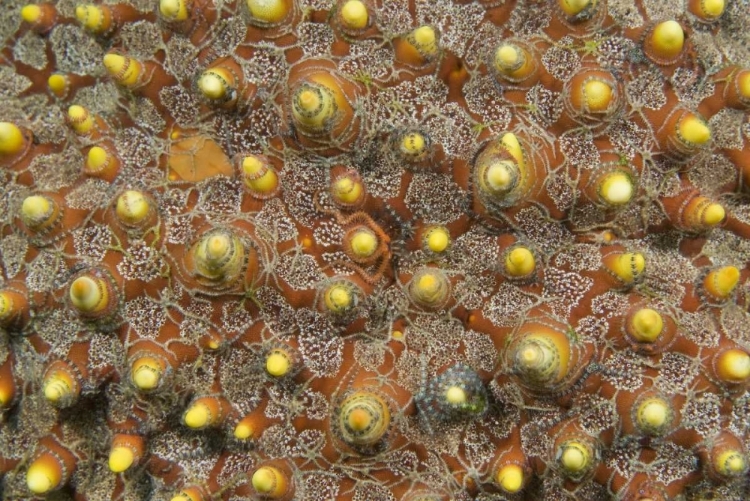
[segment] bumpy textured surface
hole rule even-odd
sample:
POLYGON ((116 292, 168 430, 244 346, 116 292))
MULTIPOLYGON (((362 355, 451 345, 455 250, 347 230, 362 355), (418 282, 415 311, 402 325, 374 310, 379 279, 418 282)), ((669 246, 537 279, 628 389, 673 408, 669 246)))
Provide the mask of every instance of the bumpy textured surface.
POLYGON ((750 67, 750 7, 746 0, 729 0, 717 20, 700 13, 722 2, 663 1, 365 0, 366 19, 350 4, 353 29, 342 16, 345 0, 248 1, 281 8, 281 18, 263 23, 244 1, 161 2, 188 8, 169 20, 154 0, 106 1, 103 32, 68 0, 21 21, 21 0, 0 5, 0 120, 17 126, 0 125, 0 264, 2 268, 0 359, 0 498, 33 499, 30 488, 53 500, 209 500, 272 499, 377 501, 462 500, 748 499, 750 313, 750 212, 746 192, 750 176, 750 76, 741 69, 750 67), (133 57, 130 68, 106 72, 105 54, 133 57), (77 128, 74 105, 94 120, 77 128), (670 49, 684 30, 684 45, 670 49), (513 66, 519 53, 529 65, 513 66))

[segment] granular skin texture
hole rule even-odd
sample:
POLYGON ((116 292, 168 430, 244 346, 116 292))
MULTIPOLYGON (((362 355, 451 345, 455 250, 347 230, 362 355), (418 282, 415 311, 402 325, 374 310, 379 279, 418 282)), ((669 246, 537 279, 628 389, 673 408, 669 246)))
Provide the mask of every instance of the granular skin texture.
POLYGON ((76 6, 72 0, 27 7, 19 0, 7 0, 0 13, 0 499, 191 501, 269 499, 288 501, 742 500, 749 498, 750 404, 750 204, 750 6, 746 0, 549 0, 136 0, 76 6))

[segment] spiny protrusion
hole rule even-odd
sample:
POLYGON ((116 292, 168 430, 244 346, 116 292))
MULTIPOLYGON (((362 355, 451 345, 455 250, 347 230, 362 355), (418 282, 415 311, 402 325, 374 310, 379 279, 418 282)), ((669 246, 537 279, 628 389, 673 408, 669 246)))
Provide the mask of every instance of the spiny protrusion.
POLYGON ((292 8, 290 0, 245 0, 250 14, 252 23, 262 27, 271 26, 281 23, 287 16, 292 8))
POLYGON ((228 229, 218 228, 205 233, 192 248, 190 252, 194 266, 194 273, 212 283, 219 285, 233 283, 240 275, 244 265, 246 252, 244 246, 239 238, 228 229))
POLYGON ((580 481, 593 469, 597 461, 597 452, 593 445, 589 440, 583 439, 572 438, 563 442, 557 446, 555 457, 563 475, 574 481, 580 481))
POLYGON ((223 422, 227 415, 227 409, 224 401, 217 397, 207 396, 205 397, 199 397, 189 404, 183 415, 183 423, 191 429, 201 429, 218 426, 223 422))
POLYGON ((613 252, 603 257, 602 260, 605 267, 616 279, 624 285, 631 285, 641 280, 645 271, 646 265, 645 257, 642 253, 634 252, 613 252))
POLYGON ((10 122, 0 122, 0 156, 6 156, 8 157, 16 155, 24 151, 26 144, 26 140, 22 131, 18 126, 10 122))
POLYGON ((389 406, 383 398, 375 393, 364 390, 360 390, 349 395, 339 406, 336 419, 337 433, 344 442, 355 448, 370 447, 379 443, 385 436, 390 426, 391 418, 391 412, 389 406))
POLYGON ((189 10, 190 0, 160 0, 159 5, 159 12, 164 19, 171 22, 178 22, 187 20, 190 14, 189 10))
POLYGON ((664 322, 662 317, 657 310, 649 308, 641 308, 631 315, 626 325, 626 332, 637 341, 643 343, 654 343, 662 333, 664 328, 664 322))
POLYGON ((745 383, 750 377, 750 354, 743 350, 734 348, 723 351, 716 356, 714 362, 714 370, 719 379, 725 383, 734 384, 745 383))
POLYGON ((688 10, 703 22, 713 22, 718 20, 724 13, 726 6, 725 0, 688 0, 688 10))
POLYGON ((644 42, 644 51, 647 57, 658 64, 671 64, 677 60, 682 53, 684 47, 685 35, 683 28, 677 21, 672 20, 668 20, 657 24, 649 29, 646 34, 646 38, 644 42))
POLYGON ((108 463, 109 469, 114 473, 121 473, 129 469, 138 463, 144 452, 144 440, 142 436, 132 434, 118 433, 113 436, 110 448, 108 463))
POLYGON ((536 260, 533 251, 527 247, 522 245, 518 245, 507 250, 504 256, 504 273, 510 277, 517 278, 526 278, 533 274, 536 269, 536 260))
POLYGON ((136 228, 142 227, 150 218, 153 213, 152 203, 144 193, 136 190, 127 190, 118 196, 115 205, 115 212, 116 216, 121 223, 129 227, 136 228))
POLYGON ((81 135, 88 135, 95 131, 97 125, 94 118, 87 109, 79 105, 73 105, 68 108, 67 115, 67 121, 73 129, 76 134, 81 135))
POLYGON ((504 465, 498 469, 495 475, 495 481, 501 490, 509 494, 516 494, 522 490, 527 480, 523 467, 514 463, 510 463, 504 465))
POLYGON ((75 10, 75 15, 77 19, 84 28, 95 35, 105 35, 112 27, 112 14, 111 10, 108 6, 88 5, 78 5, 75 10))
POLYGON ((438 268, 432 267, 425 267, 415 273, 408 285, 408 290, 409 296, 412 301, 420 306, 428 308, 438 308, 445 304, 449 297, 451 288, 448 278, 443 271, 438 268))
POLYGON ((365 201, 366 195, 364 184, 356 170, 352 169, 348 169, 333 179, 330 186, 331 201, 339 207, 343 209, 355 209, 361 207, 365 201))
POLYGON ((256 493, 263 498, 268 499, 278 499, 284 497, 291 487, 290 481, 282 470, 274 466, 268 465, 264 465, 255 470, 251 477, 251 484, 256 493))
POLYGON ((739 283, 740 277, 740 270, 734 266, 724 266, 719 268, 709 271, 703 280, 703 285, 705 290, 713 300, 721 302, 729 299, 732 295, 739 283))
POLYGON ((47 369, 43 378, 43 394, 46 400, 57 407, 67 407, 75 403, 81 392, 81 387, 77 376, 68 364, 62 361, 56 361, 47 369))
POLYGON ((660 396, 655 395, 645 397, 638 400, 634 405, 632 411, 633 417, 633 421, 638 430, 645 435, 658 436, 665 434, 670 428, 674 419, 674 411, 670 402, 660 396))
POLYGON ((142 78, 144 74, 144 67, 142 63, 133 58, 119 54, 114 52, 110 52, 105 55, 103 59, 103 63, 108 73, 114 82, 128 89, 133 89, 139 86, 142 82, 142 78))
POLYGON ((422 246, 425 250, 435 254, 440 254, 445 252, 451 245, 451 238, 450 231, 445 226, 429 226, 422 231, 422 246))
POLYGON ((522 44, 512 41, 502 43, 495 51, 492 62, 492 66, 497 76, 508 81, 516 83, 522 82, 533 75, 536 71, 536 61, 531 51, 522 44))
POLYGON ((245 186, 255 198, 262 199, 267 199, 277 194, 279 189, 279 184, 278 175, 267 157, 259 155, 248 155, 242 158, 241 165, 242 175, 245 186))
POLYGON ((360 0, 346 0, 341 6, 338 12, 338 19, 340 24, 345 30, 354 32, 365 29, 370 24, 370 16, 366 4, 360 0))
POLYGON ((34 233, 39 234, 48 234, 60 225, 62 218, 62 211, 56 200, 49 196, 42 194, 37 195, 30 195, 23 200, 20 210, 20 219, 27 228, 34 233))
POLYGON ((117 294, 110 280, 102 273, 92 270, 93 271, 80 273, 70 284, 68 291, 68 297, 71 305, 80 315, 88 317, 106 317, 113 313, 117 306, 117 294))

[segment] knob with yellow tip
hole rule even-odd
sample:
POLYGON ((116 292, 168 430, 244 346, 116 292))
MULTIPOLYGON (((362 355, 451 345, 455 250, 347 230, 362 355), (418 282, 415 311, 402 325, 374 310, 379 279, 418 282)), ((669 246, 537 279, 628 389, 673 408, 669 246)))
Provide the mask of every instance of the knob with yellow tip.
POLYGON ((361 0, 344 0, 340 5, 338 11, 337 20, 342 29, 350 34, 362 31, 370 25, 370 14, 367 5, 361 0))
POLYGON ((98 270, 91 270, 77 275, 70 283, 68 290, 68 298, 71 305, 80 315, 88 317, 98 317, 109 316, 117 306, 117 294, 110 279, 102 272, 98 270))
POLYGON ((431 147, 431 139, 420 131, 412 130, 407 130, 394 136, 397 143, 396 146, 398 153, 398 158, 411 163, 415 163, 423 161, 428 157, 431 147))
POLYGON ((599 201, 609 207, 619 207, 624 206, 630 203, 635 193, 635 184, 632 176, 628 172, 621 170, 616 170, 605 175, 597 181, 596 185, 599 201))
POLYGON ((410 299, 417 305, 427 308, 439 308, 445 305, 449 298, 451 290, 451 286, 447 276, 443 271, 438 268, 432 267, 424 267, 417 271, 412 278, 408 285, 408 294, 410 299))
POLYGON ((68 470, 64 461, 58 455, 56 450, 54 454, 48 450, 43 450, 31 463, 26 474, 26 483, 30 492, 36 495, 43 495, 58 489, 62 487, 68 480, 72 472, 68 470))
POLYGON ((184 413, 182 419, 184 424, 191 429, 201 429, 218 426, 223 422, 227 415, 228 411, 228 404, 220 397, 207 396, 197 398, 190 403, 184 413))
POLYGON ((663 435, 669 431, 674 420, 674 411, 670 402, 661 396, 652 395, 641 398, 633 405, 632 411, 632 416, 633 422, 638 431, 644 435, 657 436, 663 435))
POLYGON ((46 370, 42 381, 42 391, 45 398, 48 402, 60 408, 68 407, 74 404, 80 395, 81 387, 76 369, 65 361, 58 360, 52 363, 46 370))
POLYGON ((29 144, 23 132, 16 124, 9 122, 0 122, 0 160, 3 157, 13 157, 25 151, 29 144))
POLYGON ((730 299, 740 280, 740 270, 734 266, 724 266, 708 272, 703 280, 703 285, 705 292, 709 294, 710 298, 715 301, 722 302, 730 299))
POLYGON ((615 77, 609 72, 596 68, 586 68, 576 73, 566 84, 565 98, 569 113, 579 121, 584 121, 588 123, 594 123, 613 115, 620 108, 622 103, 621 90, 615 77))
POLYGON ((355 262, 361 264, 373 264, 385 251, 385 243, 381 241, 380 237, 372 229, 365 225, 358 225, 346 231, 342 243, 342 247, 345 253, 355 262))
POLYGON ((360 176, 356 170, 352 169, 347 169, 346 171, 336 176, 332 181, 330 187, 330 193, 332 202, 339 207, 345 209, 353 209, 361 207, 364 203, 366 198, 366 192, 364 184, 360 176))
POLYGON ((20 208, 20 218, 23 223, 32 233, 42 235, 48 234, 61 226, 62 216, 62 211, 58 203, 53 196, 45 194, 27 196, 24 200, 20 208))
POLYGON ((554 392, 567 385, 573 376, 572 365, 574 361, 570 340, 567 335, 557 329, 546 325, 528 322, 522 328, 514 337, 506 353, 506 360, 510 371, 518 377, 521 383, 531 389, 543 392, 554 392))
POLYGON ((644 51, 647 57, 657 64, 671 64, 675 62, 683 52, 685 39, 685 34, 683 28, 677 21, 671 20, 667 20, 652 26, 647 32, 644 44, 644 51))
POLYGON ((582 20, 590 17, 597 6, 598 0, 557 0, 558 6, 564 14, 570 20, 582 20))
POLYGON ((292 487, 289 477, 282 469, 272 465, 263 465, 255 470, 252 474, 251 479, 251 485, 256 494, 264 499, 280 499, 286 496, 292 487))
POLYGON ((15 400, 17 392, 16 385, 16 381, 13 372, 13 365, 10 358, 8 358, 2 363, 0 363, 0 412, 11 407, 15 400))
POLYGON ((726 4, 725 0, 688 0, 688 10, 700 20, 707 23, 715 22, 722 16, 726 8, 726 4))
POLYGON ((209 501, 210 497, 209 496, 202 487, 196 486, 188 486, 190 487, 185 487, 179 491, 176 495, 172 497, 170 501, 209 501))
POLYGON ((95 118, 91 115, 87 109, 79 105, 73 105, 68 108, 67 115, 67 121, 76 134, 83 135, 88 135, 97 130, 97 124, 95 118))
POLYGON ((626 325, 626 332, 636 341, 640 343, 655 343, 664 330, 664 320, 659 312, 650 308, 642 308, 637 310, 629 316, 626 325))
POLYGON ((440 254, 445 252, 450 247, 451 241, 450 231, 444 226, 429 226, 424 229, 422 235, 422 246, 424 250, 436 254, 440 254))
POLYGON ((144 438, 138 435, 120 433, 116 433, 112 439, 108 460, 109 469, 114 473, 121 473, 129 469, 138 463, 144 452, 144 438))
POLYGON ((527 278, 533 274, 536 268, 536 260, 534 254, 530 248, 521 245, 517 245, 507 250, 504 255, 504 271, 506 275, 512 278, 527 278))
POLYGON ((310 132, 321 132, 332 128, 336 119, 337 105, 332 89, 327 86, 314 82, 304 82, 294 90, 292 96, 292 117, 297 126, 310 132))
POLYGON ((252 196, 259 199, 267 199, 277 194, 279 189, 279 178, 269 159, 262 155, 251 155, 243 156, 241 163, 241 168, 243 181, 245 186, 252 196))
POLYGON ((403 63, 416 67, 424 66, 435 60, 439 52, 439 44, 438 33, 434 27, 427 25, 423 25, 418 27, 406 35, 395 40, 394 44, 395 48, 396 58, 403 63))
POLYGON ((500 44, 495 50, 492 57, 491 65, 497 78, 501 80, 505 80, 515 83, 520 83, 529 80, 536 74, 537 66, 534 54, 525 44, 514 40, 510 40, 500 44))
POLYGON ((261 27, 268 27, 277 25, 286 19, 293 8, 293 3, 289 0, 244 0, 249 12, 251 24, 261 27))
POLYGON ((723 206, 719 203, 704 196, 697 195, 692 198, 680 208, 680 225, 686 230, 694 232, 703 232, 722 225, 726 219, 726 212, 723 206))
POLYGON ((559 445, 556 450, 556 459, 562 474, 573 481, 581 481, 593 468, 597 460, 597 452, 589 440, 573 438, 565 441, 559 445))
POLYGON ((750 354, 743 350, 735 348, 722 351, 714 358, 713 365, 714 371, 716 375, 722 382, 732 385, 744 383, 750 379, 750 354))
POLYGON ((117 220, 125 226, 131 228, 142 228, 151 220, 154 213, 153 203, 147 195, 142 192, 135 190, 126 190, 118 196, 114 207, 117 220))
POLYGON ((638 282, 642 279, 646 266, 646 261, 644 255, 640 253, 628 252, 613 252, 603 256, 602 261, 606 270, 623 285, 628 286, 638 282))
POLYGON ((265 356, 265 363, 264 367, 267 374, 273 379, 286 378, 292 377, 298 371, 299 367, 298 355, 294 349, 288 346, 275 346, 267 352, 265 356))
POLYGON ((741 449, 724 448, 714 454, 711 466, 716 473, 720 476, 730 478, 738 478, 745 474, 747 470, 747 461, 746 456, 741 449))
POLYGON ((216 228, 203 234, 186 255, 186 266, 203 284, 215 287, 230 286, 239 278, 242 273, 247 253, 244 244, 234 232, 227 228, 216 228))
POLYGON ((357 308, 362 296, 362 292, 357 285, 348 280, 335 280, 325 286, 322 292, 321 310, 335 318, 342 318, 346 317, 357 308))
POLYGON ((241 441, 249 440, 257 436, 258 428, 258 417, 252 414, 248 414, 239 421, 235 426, 233 433, 234 438, 241 441))
POLYGON ((515 494, 521 491, 524 487, 527 480, 527 476, 522 466, 515 463, 510 463, 504 465, 497 469, 495 476, 495 482, 502 491, 509 494, 515 494))
POLYGON ((86 156, 86 160, 84 164, 83 171, 84 175, 100 178, 107 181, 113 181, 119 172, 120 165, 120 161, 116 154, 112 153, 109 146, 92 146, 89 150, 86 156))
POLYGON ((109 30, 114 27, 112 20, 112 14, 111 10, 108 6, 100 5, 85 5, 81 4, 76 7, 75 12, 75 16, 79 23, 88 31, 97 35, 104 35, 108 34, 109 30))
POLYGON ((146 392, 155 390, 161 386, 164 380, 165 371, 167 370, 167 363, 160 357, 143 354, 134 357, 130 365, 130 379, 133 385, 138 389, 146 392))
POLYGON ((159 0, 159 12, 163 19, 169 22, 179 22, 187 20, 190 14, 189 10, 192 0, 159 0))
POLYGON ((385 399, 376 393, 365 390, 358 390, 347 396, 337 408, 337 414, 335 418, 334 433, 345 443, 353 448, 368 450, 382 442, 390 427, 391 421, 391 411, 385 399))
POLYGON ((109 52, 104 56, 103 61, 104 66, 111 79, 117 84, 130 89, 134 89, 141 85, 145 70, 144 65, 139 61, 133 58, 114 52, 109 52))
POLYGON ((23 21, 29 24, 35 32, 43 34, 54 28, 57 22, 58 14, 57 10, 53 4, 45 2, 46 3, 33 4, 25 5, 21 10, 21 17, 23 21))

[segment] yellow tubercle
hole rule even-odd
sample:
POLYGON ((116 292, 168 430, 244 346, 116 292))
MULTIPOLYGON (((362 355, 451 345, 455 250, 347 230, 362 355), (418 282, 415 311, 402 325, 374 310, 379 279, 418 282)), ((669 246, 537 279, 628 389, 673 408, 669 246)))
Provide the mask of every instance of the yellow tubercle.
POLYGON ((48 87, 52 93, 59 97, 63 97, 67 90, 67 80, 65 76, 60 74, 52 74, 48 79, 48 87))
POLYGON ((140 78, 143 72, 143 67, 140 62, 132 58, 115 53, 107 53, 103 59, 103 63, 108 73, 113 80, 120 85, 130 88, 135 87, 140 83, 140 78))
POLYGON ((98 146, 94 146, 88 152, 86 161, 85 170, 88 173, 98 173, 105 169, 111 163, 111 155, 103 148, 98 146))
POLYGON ((110 470, 115 473, 120 473, 125 471, 132 466, 135 460, 135 454, 131 448, 123 446, 111 448, 108 460, 108 465, 110 470))
POLYGON ((413 45, 423 56, 428 57, 434 56, 438 52, 437 37, 437 33, 431 26, 425 25, 417 28, 413 31, 410 37, 413 45))
POLYGON ((683 30, 680 24, 673 20, 669 20, 656 25, 653 29, 650 35, 650 48, 659 59, 670 60, 676 58, 683 50, 685 35, 683 30))
POLYGON ((285 0, 246 0, 246 3, 252 17, 257 20, 266 23, 273 24, 281 22, 289 13, 289 6, 285 0))
POLYGON ((427 248, 430 251, 434 253, 443 253, 449 246, 451 241, 448 229, 442 226, 434 226, 436 227, 429 228, 425 234, 424 242, 427 248))
POLYGON ((315 84, 305 83, 300 86, 294 94, 292 101, 292 116, 297 123, 310 129, 317 130, 325 128, 329 122, 335 115, 336 106, 333 95, 331 90, 324 86, 319 84, 315 84))
POLYGON ((242 162, 242 167, 245 185, 249 190, 260 195, 269 195, 275 192, 278 186, 278 176, 274 170, 259 158, 253 154, 244 158, 242 162))
POLYGON ((94 119, 88 111, 87 109, 79 105, 73 105, 68 108, 68 121, 76 133, 81 134, 87 134, 92 131, 95 125, 94 119))
POLYGON ((535 66, 531 55, 523 48, 515 44, 506 42, 499 45, 495 51, 492 64, 497 72, 503 76, 514 81, 525 79, 533 72, 535 66))
POLYGON ((124 223, 130 225, 137 225, 145 220, 149 214, 151 209, 149 201, 141 192, 133 190, 127 190, 118 197, 116 204, 116 216, 124 223))
POLYGON ((724 221, 726 214, 724 207, 720 204, 716 203, 712 203, 705 208, 702 215, 702 222, 705 226, 710 227, 716 226, 724 221))
POLYGON ((273 351, 267 356, 266 361, 265 368, 268 374, 274 377, 282 377, 289 373, 292 367, 292 363, 288 355, 283 351, 278 349, 273 351))
POLYGON ((464 389, 458 386, 450 386, 445 393, 445 399, 449 404, 458 405, 466 403, 467 399, 467 395, 464 389))
POLYGON ((642 432, 650 434, 661 434, 671 422, 672 418, 672 411, 669 404, 660 397, 652 397, 640 403, 636 411, 636 424, 642 432))
POLYGON ((645 257, 640 253, 624 253, 605 260, 605 264, 612 273, 623 282, 627 284, 631 284, 640 278, 645 269, 645 257))
POLYGON ((517 180, 517 176, 515 164, 512 161, 506 160, 495 162, 486 167, 486 170, 482 179, 486 188, 493 194, 502 194, 510 190, 514 185, 517 180))
POLYGON ((347 423, 349 428, 356 432, 360 432, 365 430, 372 425, 372 415, 363 408, 354 408, 347 416, 347 423))
POLYGON ((95 34, 101 34, 105 32, 110 28, 111 22, 107 12, 104 11, 103 8, 95 5, 78 5, 75 10, 75 15, 77 19, 85 29, 95 34))
POLYGON ((716 456, 713 462, 714 470, 721 475, 728 477, 736 477, 741 475, 746 471, 747 467, 745 456, 741 450, 728 449, 723 451, 716 456))
POLYGON ((560 464, 564 470, 568 473, 575 475, 579 474, 589 468, 592 459, 589 448, 584 443, 573 440, 563 444, 560 451, 560 464))
POLYGON ((440 305, 447 299, 449 291, 449 286, 448 281, 443 272, 436 268, 424 268, 415 274, 409 286, 409 292, 413 301, 423 306, 430 307, 435 307, 440 305))
POLYGON ((617 206, 626 204, 631 201, 634 191, 633 181, 628 175, 623 172, 615 172, 605 177, 602 181, 599 188, 599 194, 602 200, 608 205, 617 206))
POLYGON ((502 490, 510 494, 514 494, 520 491, 524 485, 524 472, 522 467, 516 464, 508 464, 501 467, 498 471, 495 478, 497 483, 502 490))
POLYGON ((600 80, 593 79, 586 82, 583 87, 583 94, 585 98, 586 107, 589 112, 605 112, 609 107, 614 94, 612 87, 608 84, 600 80))
POLYGON ((169 21, 183 21, 187 19, 189 15, 188 6, 189 0, 160 0, 159 9, 162 16, 169 21))
POLYGON ((507 253, 505 260, 505 270, 508 275, 515 277, 524 277, 530 275, 535 269, 535 258, 531 250, 526 247, 518 246, 507 253))
POLYGON ((239 440, 246 440, 253 435, 253 431, 252 427, 248 424, 244 423, 239 423, 235 428, 233 432, 234 437, 239 440))
POLYGON ((345 204, 353 204, 359 201, 363 195, 364 189, 362 182, 348 175, 342 175, 333 182, 331 189, 332 195, 336 201, 345 204))
POLYGON ((44 195, 32 195, 25 198, 22 203, 20 213, 21 218, 26 226, 34 230, 43 228, 51 223, 51 218, 53 218, 56 210, 56 203, 44 195))
POLYGON ((399 145, 400 151, 407 157, 421 157, 426 151, 426 141, 424 136, 418 132, 409 132, 403 136, 399 145))
POLYGON ((738 284, 740 279, 740 270, 734 266, 726 266, 710 271, 704 280, 704 285, 709 294, 715 298, 721 300, 725 300, 729 298, 734 291, 738 284))
POLYGON ((72 305, 78 310, 83 313, 94 313, 102 311, 106 308, 109 299, 106 284, 102 283, 101 279, 85 275, 79 277, 72 282, 69 289, 69 297, 72 305))
POLYGON ((502 145, 513 157, 520 168, 523 170, 526 166, 523 150, 519 141, 516 135, 510 132, 503 135, 500 141, 502 145))
POLYGON ((60 371, 57 371, 52 373, 44 380, 43 391, 45 398, 51 403, 55 404, 66 400, 73 397, 75 393, 76 384, 68 374, 60 371))
POLYGON ((200 402, 195 402, 187 409, 183 417, 185 425, 193 429, 199 429, 207 426, 211 424, 212 418, 211 410, 204 404, 200 402))
POLYGON ((136 387, 143 391, 147 391, 152 390, 158 387, 162 376, 163 370, 162 364, 156 359, 149 357, 143 357, 133 361, 131 368, 131 380, 136 387))
POLYGON ((368 25, 369 19, 369 15, 365 4, 360 0, 348 0, 342 7, 340 13, 342 23, 345 28, 356 30, 363 29, 368 25))
POLYGON ((590 9, 596 6, 597 0, 558 0, 558 4, 565 14, 572 17, 578 15, 586 9, 590 9))
POLYGON ((724 12, 726 6, 724 0, 703 0, 698 3, 698 8, 699 12, 697 13, 699 16, 709 20, 713 20, 721 16, 724 12))
POLYGON ((15 316, 18 312, 14 301, 12 296, 6 291, 0 291, 0 322, 11 318, 15 316))
POLYGON ((363 229, 358 230, 351 236, 350 243, 351 249, 355 256, 362 258, 367 258, 373 255, 378 248, 379 244, 377 236, 369 229, 361 228, 363 229))
POLYGON ((655 341, 663 330, 664 324, 662 317, 657 311, 649 308, 642 308, 635 313, 632 318, 630 333, 637 341, 651 343, 655 341))
POLYGON ((42 10, 38 5, 32 4, 24 6, 21 10, 21 16, 24 21, 30 24, 38 22, 42 15, 42 10))
POLYGON ((327 309, 333 313, 342 313, 348 310, 351 306, 354 299, 350 290, 345 285, 339 284, 334 284, 325 291, 324 298, 324 302, 327 309))
POLYGON ((204 71, 198 80, 197 85, 202 94, 208 99, 213 100, 222 100, 229 96, 231 89, 230 82, 234 81, 230 74, 221 68, 213 68, 204 71))
POLYGON ((59 487, 62 480, 62 471, 58 464, 52 463, 53 459, 47 455, 39 458, 32 463, 27 471, 26 480, 28 489, 33 493, 38 495, 45 494, 59 487))
POLYGON ((737 88, 739 93, 741 97, 747 100, 750 100, 750 70, 745 69, 739 74, 737 78, 737 88))
POLYGON ((0 155, 7 156, 18 154, 24 149, 26 142, 23 134, 19 127, 12 123, 8 122, 0 122, 0 155))
POLYGON ((283 473, 276 468, 271 466, 264 466, 257 469, 252 475, 251 482, 253 489, 259 494, 272 498, 281 497, 286 491, 286 480, 283 473))
POLYGON ((706 122, 701 118, 692 113, 688 113, 679 121, 678 128, 680 137, 689 144, 700 145, 706 144, 711 138, 711 131, 706 122))
POLYGON ((745 351, 737 349, 730 349, 721 353, 716 360, 716 370, 720 379, 726 382, 733 383, 739 383, 747 380, 750 376, 750 355, 745 351))

